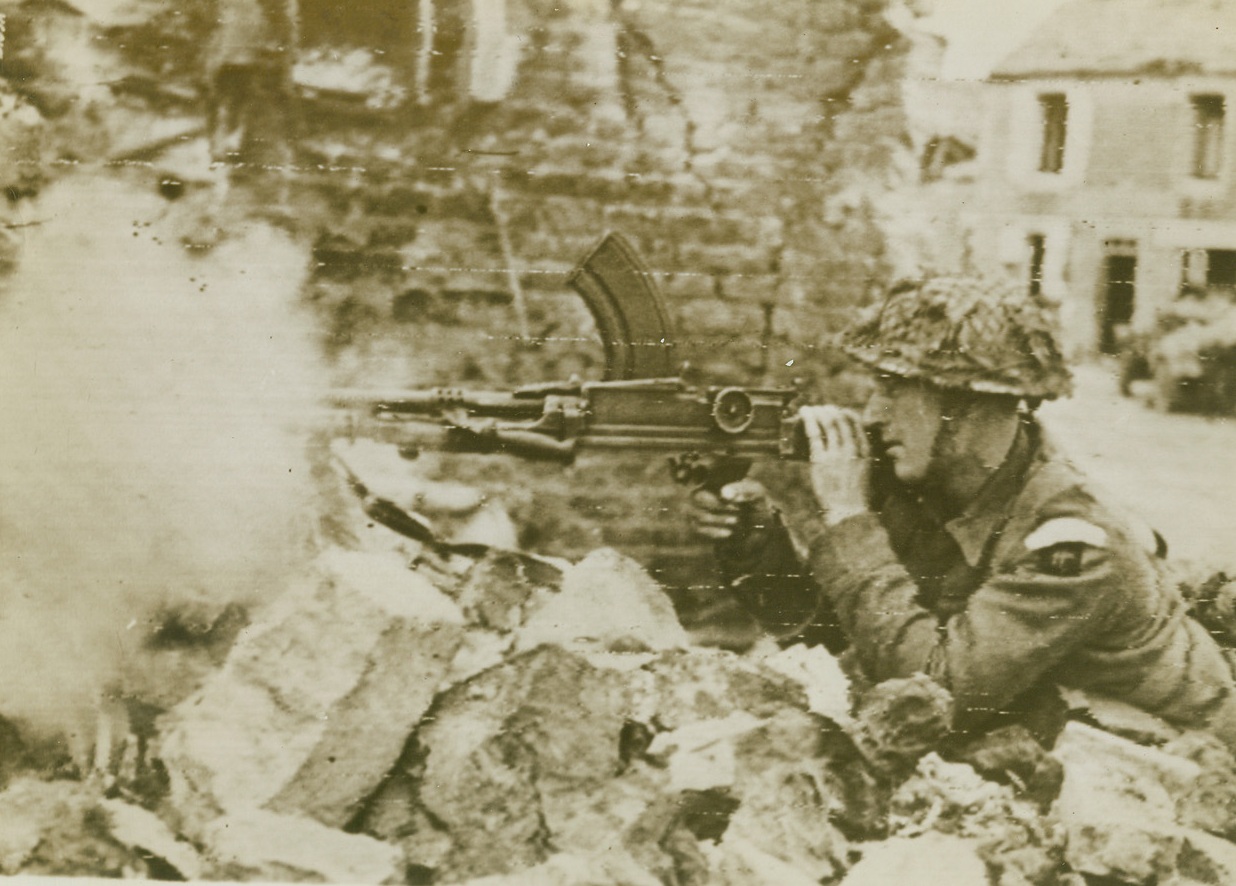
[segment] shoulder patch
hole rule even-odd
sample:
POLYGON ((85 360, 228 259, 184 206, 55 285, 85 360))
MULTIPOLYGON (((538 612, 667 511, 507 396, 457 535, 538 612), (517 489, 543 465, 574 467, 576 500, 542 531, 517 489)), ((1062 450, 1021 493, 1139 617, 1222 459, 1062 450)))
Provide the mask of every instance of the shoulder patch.
POLYGON ((1105 548, 1107 544, 1107 534, 1104 529, 1086 520, 1072 517, 1064 517, 1046 520, 1025 538, 1025 547, 1031 551, 1037 551, 1063 544, 1082 544, 1098 548, 1105 548))

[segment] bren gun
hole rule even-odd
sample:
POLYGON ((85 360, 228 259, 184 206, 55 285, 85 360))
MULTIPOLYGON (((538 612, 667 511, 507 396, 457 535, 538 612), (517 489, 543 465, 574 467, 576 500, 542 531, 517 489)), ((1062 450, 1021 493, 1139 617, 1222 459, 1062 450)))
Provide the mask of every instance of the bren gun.
POLYGON ((382 393, 346 390, 334 392, 332 404, 359 412, 353 433, 396 444, 410 457, 425 448, 458 453, 496 453, 569 464, 581 450, 620 450, 671 453, 670 466, 674 481, 713 491, 745 476, 754 458, 805 458, 805 441, 791 406, 798 397, 797 389, 690 385, 675 374, 672 325, 653 278, 629 243, 618 233, 608 233, 571 273, 567 282, 586 300, 605 346, 606 372, 602 381, 539 384, 502 392, 440 388, 382 393))

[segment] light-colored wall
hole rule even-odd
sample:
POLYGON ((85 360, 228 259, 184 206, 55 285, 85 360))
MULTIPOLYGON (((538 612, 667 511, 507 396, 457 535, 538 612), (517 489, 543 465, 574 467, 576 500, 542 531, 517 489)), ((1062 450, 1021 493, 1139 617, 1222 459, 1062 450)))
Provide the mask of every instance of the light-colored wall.
POLYGON ((1060 301, 1067 349, 1075 355, 1093 352, 1097 343, 1099 300, 1103 290, 1105 241, 1132 240, 1138 244, 1134 326, 1144 328, 1153 323, 1157 310, 1175 296, 1180 276, 1180 251, 1187 248, 1236 249, 1236 78, 1144 78, 1140 79, 1042 80, 990 84, 984 95, 984 117, 975 182, 963 209, 967 252, 974 269, 1029 279, 1030 235, 1039 234, 1047 238, 1043 286, 1045 294, 1060 301), (1195 130, 1191 95, 1222 94, 1227 102, 1219 177, 1205 180, 1193 176, 1195 130), (1063 92, 1069 104, 1064 164, 1059 174, 1038 171, 1042 124, 1038 95, 1063 92))

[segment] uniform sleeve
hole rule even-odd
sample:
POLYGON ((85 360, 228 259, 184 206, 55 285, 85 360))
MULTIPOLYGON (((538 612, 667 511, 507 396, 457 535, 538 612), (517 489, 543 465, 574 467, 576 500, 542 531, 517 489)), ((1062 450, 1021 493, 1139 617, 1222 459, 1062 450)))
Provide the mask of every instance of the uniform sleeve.
POLYGON ((828 597, 822 594, 807 565, 805 552, 799 550, 778 514, 777 524, 768 543, 753 558, 741 559, 733 557, 724 545, 718 545, 718 560, 722 576, 736 594, 739 602, 759 623, 766 632, 781 643, 803 642, 809 645, 821 644, 836 654, 848 644, 828 597))
POLYGON ((1104 531, 1079 519, 1070 527, 1044 520, 1038 539, 1033 532, 992 567, 992 574, 970 598, 965 610, 943 622, 917 602, 917 586, 892 551, 887 534, 875 514, 856 516, 820 533, 811 543, 811 566, 823 592, 831 599, 840 622, 868 676, 877 681, 923 672, 937 680, 954 694, 958 723, 978 720, 1003 708, 1074 650, 1101 632, 1126 582, 1147 579, 1130 559, 1114 556, 1103 543, 1104 531))

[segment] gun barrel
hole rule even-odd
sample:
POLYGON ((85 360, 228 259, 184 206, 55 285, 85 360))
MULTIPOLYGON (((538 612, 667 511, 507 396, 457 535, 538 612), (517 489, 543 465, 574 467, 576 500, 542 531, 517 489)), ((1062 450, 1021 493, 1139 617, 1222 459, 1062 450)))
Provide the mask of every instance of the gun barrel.
POLYGON ((347 388, 333 390, 327 399, 330 404, 338 408, 367 410, 372 415, 383 414, 437 416, 452 410, 462 410, 471 416, 516 419, 535 418, 543 413, 543 399, 532 397, 522 397, 509 392, 469 391, 453 388, 437 388, 418 390, 400 390, 380 391, 347 388))

